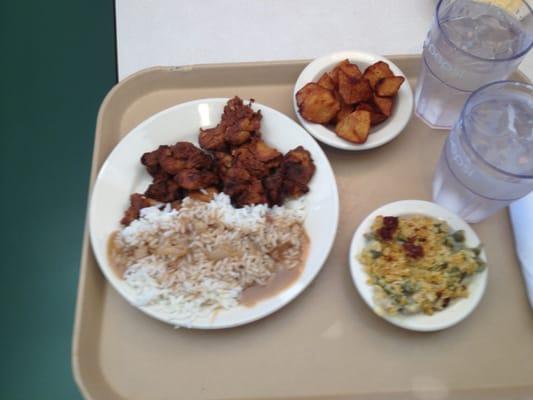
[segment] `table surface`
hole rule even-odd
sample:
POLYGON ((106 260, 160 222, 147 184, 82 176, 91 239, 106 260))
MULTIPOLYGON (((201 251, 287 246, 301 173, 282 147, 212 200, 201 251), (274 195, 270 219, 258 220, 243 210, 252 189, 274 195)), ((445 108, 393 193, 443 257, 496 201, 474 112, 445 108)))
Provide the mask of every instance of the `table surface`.
MULTIPOLYGON (((116 0, 118 72, 120 80, 141 69, 154 65, 178 66, 192 64, 299 59, 310 59, 339 50, 356 50, 380 54, 419 54, 428 30, 432 23, 436 0, 336 0, 330 3, 319 0, 204 0, 200 1, 180 0, 116 0)), ((521 69, 533 79, 533 51, 522 62, 521 69)), ((506 4, 512 4, 518 0, 496 0, 506 4)))
MULTIPOLYGON (((5 189, 1 201, 2 209, 6 210, 2 232, 2 246, 7 250, 7 260, 1 263, 4 276, 1 294, 4 318, 0 334, 4 347, 0 364, 0 399, 72 399, 81 398, 71 376, 70 349, 82 235, 84 227, 89 173, 97 111, 101 101, 118 79, 149 65, 178 65, 198 63, 310 58, 336 50, 351 48, 385 54, 418 52, 431 20, 431 12, 435 1, 415 0, 337 0, 330 4, 318 0, 270 1, 267 8, 263 0, 239 0, 229 3, 218 0, 195 2, 187 0, 116 0, 118 60, 115 51, 115 9, 113 0, 90 2, 72 2, 62 0, 53 2, 2 2, 0 9, 0 40, 4 78, 0 95, 2 185, 5 189), (315 21, 325 15, 340 41, 332 43, 315 21), (222 12, 234 19, 225 21, 225 29, 221 35, 216 23, 222 12), (248 32, 247 40, 234 42, 233 38, 243 31, 248 32), (21 219, 16 212, 20 210, 28 210, 21 219), (357 17, 358 24, 350 24, 350 17, 357 17)), ((533 54, 530 54, 521 67, 529 76, 533 77, 533 54)))

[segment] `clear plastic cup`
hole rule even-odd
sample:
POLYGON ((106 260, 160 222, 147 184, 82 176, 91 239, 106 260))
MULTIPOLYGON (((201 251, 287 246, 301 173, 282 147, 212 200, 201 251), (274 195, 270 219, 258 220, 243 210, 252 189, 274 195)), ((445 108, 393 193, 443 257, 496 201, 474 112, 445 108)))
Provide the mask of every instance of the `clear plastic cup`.
POLYGON ((500 81, 486 85, 474 92, 467 100, 459 118, 448 137, 436 168, 433 183, 433 200, 456 213, 468 222, 479 222, 499 209, 524 196, 533 190, 533 85, 520 82, 500 81))
POLYGON ((415 95, 415 114, 434 129, 450 129, 457 119, 466 99, 473 91, 490 82, 505 79, 512 73, 533 45, 533 11, 525 0, 439 0, 436 9, 434 23, 424 43, 420 73, 415 95))

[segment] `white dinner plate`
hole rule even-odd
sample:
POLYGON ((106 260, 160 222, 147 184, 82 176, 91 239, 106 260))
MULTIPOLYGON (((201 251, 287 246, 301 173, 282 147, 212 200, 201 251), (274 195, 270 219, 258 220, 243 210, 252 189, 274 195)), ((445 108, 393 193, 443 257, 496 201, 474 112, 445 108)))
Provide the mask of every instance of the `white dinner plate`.
POLYGON ((193 321, 171 322, 167 314, 149 307, 138 307, 132 289, 113 272, 107 258, 107 242, 110 234, 121 227, 119 222, 129 203, 129 194, 136 192, 143 193, 152 180, 140 162, 141 155, 163 144, 173 144, 179 141, 189 141, 197 145, 199 128, 214 127, 218 122, 228 99, 218 99, 197 100, 177 105, 161 112, 144 121, 130 132, 113 150, 101 168, 92 192, 89 213, 89 224, 91 241, 94 253, 103 273, 112 286, 131 304, 157 319, 177 325, 203 329, 228 328, 248 323, 266 316, 281 308, 300 294, 311 282, 319 272, 331 249, 337 229, 339 208, 338 193, 334 175, 328 160, 319 146, 298 124, 278 111, 257 103, 252 106, 254 110, 261 110, 263 116, 261 130, 265 141, 284 153, 300 145, 310 151, 316 166, 316 171, 309 185, 311 190, 304 198, 306 212, 305 227, 310 239, 310 248, 305 267, 298 280, 283 291, 250 307, 241 306, 225 311, 218 312, 215 316, 199 318, 193 321))
POLYGON ((356 51, 343 51, 327 55, 316 59, 306 66, 299 76, 295 85, 293 95, 293 106, 298 119, 307 131, 318 140, 336 148, 347 150, 366 150, 380 146, 392 140, 400 134, 411 118, 413 107, 413 95, 407 79, 402 85, 394 100, 392 115, 385 121, 371 128, 367 141, 362 144, 354 144, 337 136, 333 130, 321 124, 313 123, 306 120, 300 115, 295 96, 298 91, 309 82, 317 82, 323 73, 330 71, 340 62, 346 59, 358 65, 362 72, 373 63, 380 61, 385 61, 396 76, 406 76, 393 62, 382 56, 356 51))
MULTIPOLYGON (((373 287, 367 283, 368 275, 357 258, 362 251, 366 244, 365 233, 370 232, 372 224, 377 216, 397 216, 413 214, 426 215, 433 218, 445 221, 450 227, 452 231, 459 230, 465 230, 465 242, 468 247, 475 247, 480 244, 480 240, 472 228, 458 216, 438 205, 430 202, 417 200, 406 200, 387 204, 377 209, 367 216, 359 226, 353 237, 349 253, 349 262, 353 281, 361 296, 370 308, 378 315, 393 324, 406 329, 418 331, 433 331, 445 329, 458 323, 468 316, 480 302, 486 287, 488 272, 487 268, 473 277, 468 287, 469 297, 452 301, 447 308, 432 315, 416 314, 407 316, 403 315, 387 315, 380 311, 373 300, 373 287)), ((481 251, 480 258, 486 262, 485 250, 481 251)))

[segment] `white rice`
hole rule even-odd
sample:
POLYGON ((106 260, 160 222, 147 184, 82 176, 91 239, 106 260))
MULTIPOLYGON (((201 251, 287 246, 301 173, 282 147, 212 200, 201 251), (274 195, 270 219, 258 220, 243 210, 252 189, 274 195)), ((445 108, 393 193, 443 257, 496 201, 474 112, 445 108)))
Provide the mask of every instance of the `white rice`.
POLYGON ((305 233, 303 226, 304 216, 303 198, 290 202, 282 207, 269 208, 265 205, 248 206, 238 209, 234 208, 226 194, 220 193, 209 203, 186 198, 178 211, 168 205, 163 208, 153 207, 141 209, 140 218, 115 234, 112 240, 112 262, 119 270, 124 271, 123 278, 133 290, 136 304, 165 315, 169 321, 177 325, 188 325, 197 318, 204 318, 220 310, 229 309, 238 305, 242 291, 249 286, 268 283, 275 273, 283 268, 294 268, 301 262, 305 233))

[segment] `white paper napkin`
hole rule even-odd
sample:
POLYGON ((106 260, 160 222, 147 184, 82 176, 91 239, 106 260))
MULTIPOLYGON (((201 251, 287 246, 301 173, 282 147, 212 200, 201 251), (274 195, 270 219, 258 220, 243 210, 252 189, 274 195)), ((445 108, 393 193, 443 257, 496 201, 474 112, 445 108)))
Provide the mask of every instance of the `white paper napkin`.
POLYGON ((519 260, 521 264, 530 303, 533 308, 533 192, 521 200, 517 201, 510 205, 510 214, 514 232, 516 249, 519 260))

